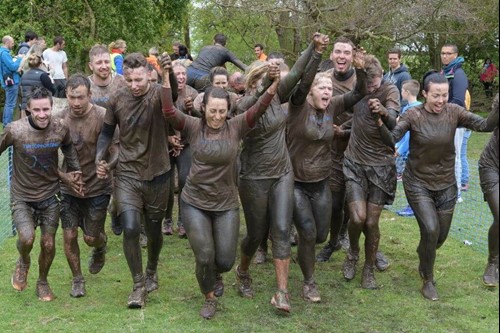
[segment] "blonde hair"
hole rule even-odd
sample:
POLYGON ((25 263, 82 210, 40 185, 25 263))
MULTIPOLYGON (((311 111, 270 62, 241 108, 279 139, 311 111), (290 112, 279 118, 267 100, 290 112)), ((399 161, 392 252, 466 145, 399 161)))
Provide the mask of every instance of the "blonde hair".
POLYGON ((332 76, 329 74, 325 72, 320 72, 316 74, 312 84, 311 87, 311 88, 314 87, 320 83, 320 80, 324 79, 328 79, 331 83, 333 88, 333 85, 332 76))
POLYGON ((268 62, 259 61, 255 61, 248 67, 246 75, 246 81, 245 88, 248 90, 254 89, 256 86, 258 81, 266 74, 268 70, 269 64, 268 62))
POLYGON ((109 46, 109 50, 112 51, 113 49, 117 49, 121 48, 126 47, 126 42, 122 39, 117 39, 117 40, 110 43, 109 46))

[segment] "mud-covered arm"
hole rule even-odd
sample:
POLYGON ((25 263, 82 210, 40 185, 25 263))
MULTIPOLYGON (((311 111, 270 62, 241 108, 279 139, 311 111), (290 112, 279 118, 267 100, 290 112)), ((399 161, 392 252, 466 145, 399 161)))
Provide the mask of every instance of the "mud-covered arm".
POLYGON ((61 150, 64 156, 68 171, 78 171, 80 170, 80 166, 77 152, 75 148, 71 139, 69 128, 65 136, 61 145, 61 150))
POLYGON ((490 132, 494 130, 498 126, 499 122, 499 95, 497 94, 493 102, 491 110, 487 118, 485 119, 480 116, 476 115, 471 112, 469 112, 460 107, 459 126, 465 127, 472 130, 480 132, 490 132))
POLYGON ((268 74, 271 79, 273 79, 271 86, 267 89, 265 94, 259 98, 259 100, 254 105, 250 107, 246 113, 246 117, 247 123, 250 128, 253 128, 258 120, 264 113, 268 108, 271 103, 277 92, 278 87, 280 79, 279 67, 276 64, 275 66, 271 65, 268 74))
POLYGON ((240 99, 237 106, 237 114, 240 114, 244 112, 257 102, 257 101, 267 90, 270 86, 271 86, 272 82, 266 74, 262 80, 262 84, 258 87, 253 95, 247 95, 240 99))
POLYGON ((278 96, 281 102, 283 103, 289 100, 291 93, 297 84, 301 77, 311 56, 314 49, 314 42, 311 42, 308 47, 301 55, 295 63, 288 74, 281 81, 278 90, 278 96))
POLYGON ((163 83, 161 90, 161 97, 162 111, 167 121, 171 124, 174 129, 180 131, 184 129, 186 119, 187 115, 177 109, 174 104, 173 100, 170 86, 168 81, 163 83))
POLYGON ((344 109, 350 109, 358 102, 367 94, 366 81, 366 71, 362 68, 356 68, 356 84, 353 90, 345 94, 344 95, 344 109))
POLYGON ((300 82, 290 98, 290 101, 293 105, 298 106, 304 104, 308 95, 315 77, 319 65, 321 61, 322 53, 318 53, 317 51, 313 51, 311 58, 306 67, 301 78, 300 82))

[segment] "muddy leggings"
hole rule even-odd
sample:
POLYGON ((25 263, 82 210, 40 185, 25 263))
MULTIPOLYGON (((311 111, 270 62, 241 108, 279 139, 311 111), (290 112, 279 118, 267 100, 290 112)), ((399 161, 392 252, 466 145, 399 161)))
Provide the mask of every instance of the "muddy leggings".
POLYGON ((413 210, 420 229, 420 241, 417 250, 419 258, 419 272, 424 281, 433 281, 433 269, 436 256, 436 252, 443 244, 447 238, 451 225, 455 205, 457 198, 457 187, 456 183, 445 189, 435 191, 429 190, 409 181, 403 180, 404 189, 409 204, 413 210))
POLYGON ((239 217, 239 209, 234 209, 223 211, 209 211, 197 208, 187 203, 181 199, 181 207, 184 225, 190 245, 194 253, 196 262, 196 276, 202 293, 205 295, 214 290, 216 277, 216 273, 222 273, 231 270, 235 262, 239 229, 240 222, 239 217))
POLYGON ((499 252, 499 219, 500 215, 499 206, 499 176, 498 169, 479 166, 479 175, 481 183, 481 188, 484 194, 484 197, 488 204, 493 217, 493 224, 490 226, 488 234, 488 248, 489 252, 488 261, 490 263, 498 262, 499 252))
MULTIPOLYGON (((174 165, 177 170, 178 176, 178 206, 180 209, 180 200, 181 192, 186 182, 187 177, 191 166, 192 158, 190 146, 186 145, 181 152, 179 156, 176 157, 170 156, 170 162, 173 169, 174 165)), ((169 200, 168 198, 166 217, 168 219, 172 219, 173 212, 173 208, 175 199, 174 191, 175 187, 175 179, 173 171, 170 180, 170 185, 169 200)), ((182 226, 181 213, 179 208, 178 215, 178 226, 182 226)))
POLYGON ((240 179, 239 192, 246 222, 247 232, 241 243, 241 252, 245 255, 251 258, 255 253, 259 245, 263 240, 267 239, 269 230, 271 234, 273 259, 287 259, 290 257, 291 247, 289 240, 289 236, 293 210, 293 190, 294 180, 293 173, 291 172, 277 179, 266 179, 258 180, 240 179))
POLYGON ((322 181, 313 183, 295 182, 294 193, 294 199, 293 218, 299 238, 298 245, 298 260, 304 277, 304 281, 309 281, 313 278, 315 259, 315 245, 324 242, 327 238, 331 219, 332 207, 332 199, 328 179, 322 181))

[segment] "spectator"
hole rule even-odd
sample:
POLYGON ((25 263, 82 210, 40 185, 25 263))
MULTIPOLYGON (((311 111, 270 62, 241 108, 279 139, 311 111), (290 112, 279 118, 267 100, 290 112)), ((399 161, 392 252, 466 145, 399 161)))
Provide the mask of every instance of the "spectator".
POLYGON ((123 75, 123 67, 124 53, 126 52, 127 46, 126 42, 121 39, 119 39, 109 44, 109 46, 111 57, 111 65, 112 71, 117 73, 121 75, 123 75))
POLYGON ((495 79, 498 74, 498 71, 495 65, 492 63, 490 58, 486 58, 483 65, 480 75, 480 80, 484 87, 484 92, 485 90, 486 97, 493 97, 493 92, 492 90, 494 82, 495 79))
POLYGON ((25 41, 19 44, 18 55, 24 54, 25 56, 30 48, 30 47, 36 43, 37 43, 38 39, 38 35, 35 32, 31 31, 27 31, 25 35, 25 41))
POLYGON ((60 98, 64 98, 67 96, 65 94, 66 78, 68 78, 68 70, 67 63, 68 59, 65 50, 64 52, 65 43, 65 39, 61 36, 54 37, 53 48, 46 49, 43 53, 43 58, 48 64, 49 68, 49 72, 51 76, 54 81, 56 92, 53 96, 60 98))
POLYGON ((2 121, 4 127, 13 121, 15 105, 17 100, 19 83, 20 83, 20 76, 18 71, 24 55, 19 55, 21 56, 12 58, 11 51, 14 46, 14 39, 10 36, 4 36, 2 39, 2 44, 0 48, 0 64, 1 86, 5 92, 5 101, 2 121))
POLYGON ((411 75, 410 75, 406 66, 401 63, 401 50, 397 48, 393 48, 387 52, 388 62, 390 67, 388 72, 384 75, 383 79, 392 83, 396 85, 400 94, 400 102, 403 107, 407 103, 403 104, 402 89, 403 82, 411 79, 411 75))
POLYGON ((261 44, 255 44, 254 48, 254 52, 256 56, 257 60, 264 61, 268 60, 267 59, 267 55, 264 52, 264 46, 261 44))

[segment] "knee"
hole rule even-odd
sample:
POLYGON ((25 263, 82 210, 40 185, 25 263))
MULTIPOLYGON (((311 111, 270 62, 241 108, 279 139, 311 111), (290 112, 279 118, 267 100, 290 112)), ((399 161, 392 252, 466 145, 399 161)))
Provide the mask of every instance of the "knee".
POLYGON ((303 225, 299 228, 297 228, 298 234, 299 234, 300 242, 306 244, 313 244, 316 242, 316 238, 317 238, 316 232, 312 226, 313 225, 307 225, 305 226, 303 225))
POLYGON ((83 238, 85 243, 89 246, 94 247, 97 242, 97 238, 93 236, 84 234, 83 238))
POLYGON ((322 232, 318 232, 316 238, 316 244, 320 244, 326 241, 328 234, 328 229, 327 229, 322 232))
POLYGON ((18 234, 19 236, 18 240, 18 244, 23 247, 30 248, 32 248, 35 240, 35 234, 31 232, 25 232, 23 233, 19 232, 18 234))
POLYGON ((54 235, 43 235, 41 239, 41 245, 42 251, 51 252, 55 250, 55 242, 54 235))
POLYGON ((216 260, 217 271, 220 273, 222 273, 230 271, 234 264, 235 260, 235 256, 230 256, 232 257, 227 257, 221 258, 216 260))
POLYGON ((196 254, 196 262, 198 266, 202 267, 206 267, 213 266, 214 264, 214 252, 209 250, 205 250, 200 252, 196 254))

